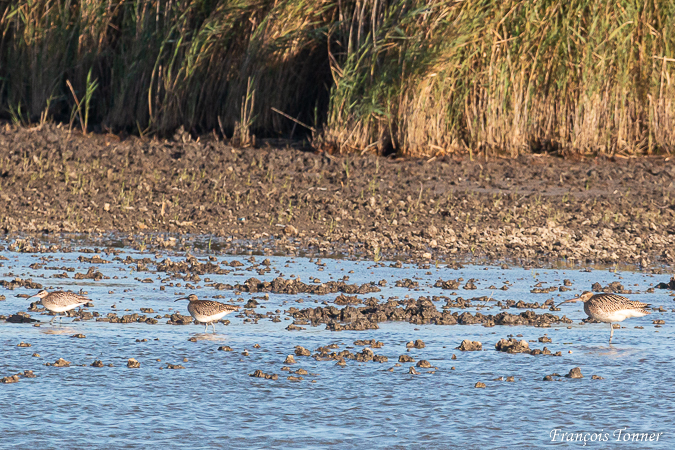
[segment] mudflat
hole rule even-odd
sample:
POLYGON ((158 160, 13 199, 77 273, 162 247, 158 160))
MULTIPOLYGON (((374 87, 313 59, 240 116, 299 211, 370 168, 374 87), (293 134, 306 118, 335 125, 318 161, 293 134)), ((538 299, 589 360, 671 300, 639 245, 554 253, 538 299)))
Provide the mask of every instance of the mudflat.
POLYGON ((209 135, 196 140, 184 133, 172 139, 121 137, 110 135, 82 136, 52 124, 30 129, 6 124, 0 128, 0 231, 6 234, 32 235, 86 233, 93 237, 110 232, 120 233, 134 245, 155 246, 180 245, 195 236, 211 235, 220 238, 230 253, 236 245, 267 252, 365 255, 374 259, 402 257, 416 260, 443 261, 477 258, 547 263, 554 261, 612 264, 672 265, 675 260, 675 186, 675 166, 669 157, 563 159, 559 156, 530 154, 514 158, 447 156, 425 160, 365 155, 332 155, 287 147, 282 149, 263 143, 257 148, 235 148, 209 135))

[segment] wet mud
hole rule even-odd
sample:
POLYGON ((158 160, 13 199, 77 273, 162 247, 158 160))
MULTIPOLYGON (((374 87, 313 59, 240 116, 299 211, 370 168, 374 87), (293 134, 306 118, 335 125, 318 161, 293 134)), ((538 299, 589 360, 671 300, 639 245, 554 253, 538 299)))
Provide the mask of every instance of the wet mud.
MULTIPOLYGON (((124 139, 111 135, 81 136, 52 125, 29 129, 5 124, 0 130, 0 231, 11 234, 61 236, 68 233, 86 233, 93 238, 102 233, 116 232, 130 248, 190 249, 192 235, 210 235, 217 239, 218 249, 228 253, 252 251, 271 254, 362 255, 372 258, 412 258, 423 261, 451 261, 480 258, 520 261, 530 264, 563 260, 574 263, 672 264, 675 259, 675 205, 673 200, 675 165, 669 158, 603 158, 572 160, 538 154, 512 159, 455 159, 447 157, 424 160, 382 158, 370 155, 342 157, 271 147, 236 149, 206 136, 199 140, 124 139)), ((38 247, 45 251, 68 248, 62 239, 56 246, 28 241, 18 247, 38 247)), ((99 276, 94 272, 83 275, 87 278, 99 276)))

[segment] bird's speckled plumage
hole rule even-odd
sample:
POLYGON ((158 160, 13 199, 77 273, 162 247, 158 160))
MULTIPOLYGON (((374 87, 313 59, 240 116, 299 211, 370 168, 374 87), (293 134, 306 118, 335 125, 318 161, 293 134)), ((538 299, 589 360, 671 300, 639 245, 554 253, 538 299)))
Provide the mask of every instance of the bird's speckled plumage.
POLYGON ((195 294, 192 294, 186 298, 179 299, 175 301, 187 299, 189 300, 188 311, 193 318, 197 321, 205 324, 205 332, 209 324, 212 324, 215 333, 215 327, 214 323, 229 313, 239 310, 238 306, 226 304, 210 300, 199 300, 195 294))
POLYGON ((620 295, 605 293, 594 294, 591 292, 586 291, 578 297, 561 303, 580 301, 584 302, 584 312, 591 318, 601 322, 609 323, 611 328, 610 338, 609 342, 611 343, 614 329, 612 325, 613 322, 620 322, 626 319, 636 317, 642 317, 651 313, 645 309, 649 304, 637 301, 632 301, 620 295))
POLYGON ((614 294, 596 294, 591 296, 588 300, 584 302, 584 310, 589 317, 604 322, 618 322, 630 317, 641 317, 650 313, 644 309, 650 305, 637 301, 632 301, 622 296, 614 294), (626 316, 622 320, 620 316, 626 316))

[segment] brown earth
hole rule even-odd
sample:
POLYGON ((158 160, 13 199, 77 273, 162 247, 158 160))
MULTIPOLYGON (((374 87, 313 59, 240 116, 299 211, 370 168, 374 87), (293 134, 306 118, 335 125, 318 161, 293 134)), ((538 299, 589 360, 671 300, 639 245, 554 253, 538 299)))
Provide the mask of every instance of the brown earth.
POLYGON ((110 135, 81 136, 52 124, 30 129, 6 125, 0 127, 0 231, 12 238, 37 236, 40 240, 68 238, 60 233, 87 233, 90 239, 102 238, 102 233, 115 232, 136 248, 171 247, 188 249, 194 237, 215 236, 214 248, 224 251, 259 251, 267 253, 354 254, 374 259, 399 257, 446 262, 476 258, 546 264, 563 259, 570 263, 641 264, 674 263, 675 204, 673 200, 675 165, 669 158, 601 158, 572 161, 546 155, 523 156, 516 159, 454 159, 447 157, 428 160, 393 159, 371 155, 340 157, 287 148, 236 149, 207 136, 195 141, 185 133, 171 140, 126 138, 110 135))

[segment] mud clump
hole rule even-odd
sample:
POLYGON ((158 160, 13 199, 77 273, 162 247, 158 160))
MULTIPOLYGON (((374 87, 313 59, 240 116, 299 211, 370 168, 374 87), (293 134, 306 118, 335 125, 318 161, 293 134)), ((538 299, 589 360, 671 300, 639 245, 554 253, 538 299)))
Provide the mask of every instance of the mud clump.
POLYGON ((129 358, 127 363, 127 367, 130 368, 140 368, 141 365, 140 362, 133 358, 129 358))
POLYGON ((408 342, 406 345, 407 348, 413 348, 420 349, 425 348, 425 343, 421 340, 418 339, 418 340, 408 342))
POLYGON ((502 339, 495 344, 495 349, 502 352, 515 354, 516 353, 526 353, 535 356, 541 355, 562 356, 562 352, 560 350, 554 354, 546 347, 542 349, 530 349, 529 344, 524 340, 519 340, 512 338, 507 339, 502 339))
POLYGON ((494 345, 497 351, 511 353, 530 353, 529 344, 524 340, 519 341, 512 338, 507 339, 502 339, 494 345))
POLYGON ((456 280, 450 280, 444 281, 440 279, 434 284, 434 287, 436 287, 449 290, 456 290, 460 288, 460 282, 456 280))
POLYGON ((549 313, 538 314, 530 310, 517 314, 511 314, 505 311, 495 315, 486 315, 479 312, 473 314, 467 311, 461 314, 447 310, 439 311, 431 300, 425 296, 415 300, 396 301, 391 299, 383 303, 370 302, 365 306, 356 307, 352 306, 347 306, 341 309, 332 305, 323 307, 307 308, 300 310, 291 307, 288 311, 295 320, 306 320, 313 326, 320 324, 326 324, 328 329, 333 331, 378 329, 377 322, 394 321, 406 321, 413 324, 460 325, 482 324, 486 326, 503 325, 527 325, 543 327, 559 323, 571 323, 572 321, 564 316, 560 317, 549 313))
POLYGON ((36 376, 33 372, 32 370, 26 370, 22 373, 18 373, 10 376, 0 378, 0 382, 7 384, 15 383, 20 381, 21 378, 36 378, 36 376))
POLYGON ((337 297, 336 298, 334 302, 337 305, 342 305, 340 306, 349 305, 355 305, 363 303, 361 299, 360 299, 356 296, 347 296, 343 294, 342 294, 337 297))
POLYGON ((13 323, 32 323, 39 322, 38 320, 31 318, 29 314, 25 312, 21 311, 20 311, 5 318, 6 322, 13 323))
POLYGON ((278 380, 278 374, 268 374, 263 372, 263 371, 259 369, 254 371, 254 373, 249 375, 250 377, 263 378, 263 379, 278 380))
POLYGON ((69 367, 71 363, 72 362, 68 361, 64 360, 66 359, 60 358, 53 363, 45 363, 46 366, 61 367, 69 367))
POLYGON ((167 365, 167 369, 175 369, 173 370, 185 369, 185 367, 179 364, 175 365, 170 363, 166 363, 167 365))
POLYGON ((296 346, 295 351, 295 355, 298 356, 311 356, 311 352, 307 349, 301 346, 296 346))
POLYGON ((632 290, 626 290, 622 284, 616 281, 610 283, 606 286, 602 286, 601 284, 597 282, 592 285, 592 290, 595 292, 609 293, 622 294, 633 294, 632 290))
POLYGON ((337 349, 337 345, 331 345, 317 348, 313 358, 318 361, 328 361, 332 360, 337 361, 338 365, 342 366, 346 365, 346 359, 354 360, 358 362, 367 362, 371 361, 381 363, 389 361, 387 357, 382 355, 377 355, 369 348, 364 348, 361 352, 353 353, 348 350, 344 350, 339 352, 331 351, 337 349))
POLYGON ((564 376, 567 378, 583 378, 583 376, 579 367, 574 367, 576 368, 571 369, 567 375, 564 376))
POLYGON ((331 281, 317 285, 310 285, 298 280, 287 280, 281 277, 277 277, 271 282, 262 282, 255 278, 251 278, 245 281, 244 284, 238 284, 233 287, 224 284, 224 289, 234 289, 238 291, 251 293, 266 292, 294 295, 301 293, 307 294, 324 295, 340 292, 344 294, 367 294, 381 291, 374 283, 370 283, 359 286, 354 284, 349 285, 342 281, 337 282, 331 281))
POLYGON ((36 289, 41 289, 43 288, 41 284, 34 282, 30 279, 25 280, 17 277, 13 280, 9 281, 4 280, 0 280, 0 285, 6 289, 13 290, 17 288, 36 289))
POLYGON ((457 349, 461 351, 482 351, 482 343, 477 341, 463 340, 460 345, 455 349, 457 349))
POLYGON ((410 289, 417 288, 419 287, 419 283, 410 279, 396 280, 395 285, 397 287, 402 287, 410 289))
POLYGON ((172 314, 167 322, 167 324, 174 325, 188 325, 193 323, 193 318, 190 316, 185 316, 177 312, 173 314, 172 314))
POLYGON ((20 375, 16 374, 15 375, 4 377, 0 380, 1 382, 6 384, 18 382, 20 379, 20 375))
POLYGON ((385 345, 383 343, 374 339, 370 339, 372 340, 357 340, 353 342, 353 345, 358 346, 369 346, 373 348, 381 348, 385 345))
POLYGON ((656 288, 661 289, 668 289, 675 290, 675 276, 672 276, 668 283, 664 283, 662 282, 657 285, 656 288))
POLYGON ((74 279, 90 279, 95 281, 99 281, 105 278, 103 274, 101 272, 97 271, 95 267, 90 267, 87 272, 88 273, 83 274, 81 273, 77 273, 74 275, 74 279))

